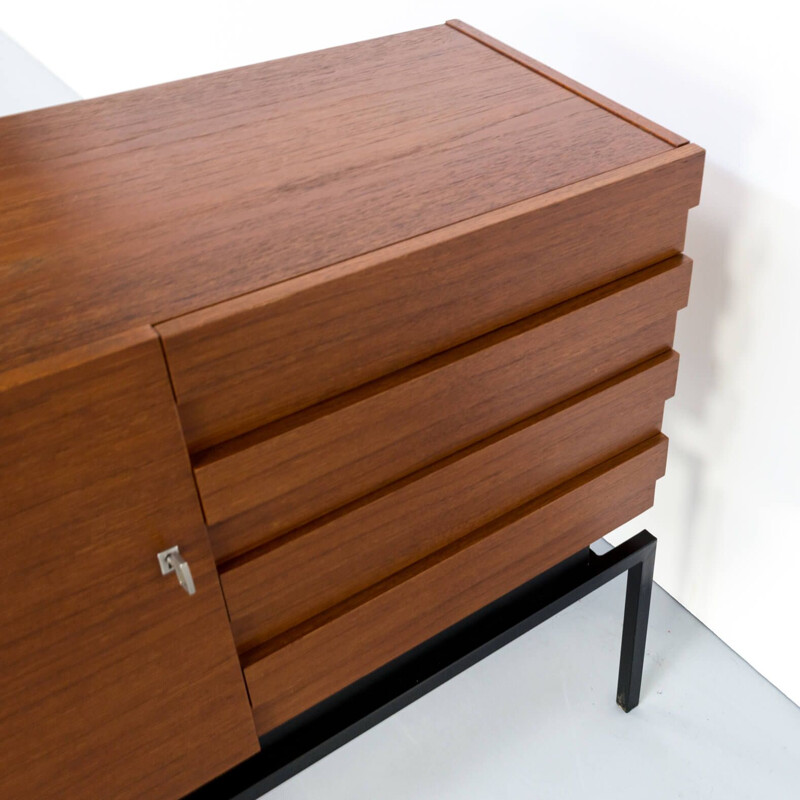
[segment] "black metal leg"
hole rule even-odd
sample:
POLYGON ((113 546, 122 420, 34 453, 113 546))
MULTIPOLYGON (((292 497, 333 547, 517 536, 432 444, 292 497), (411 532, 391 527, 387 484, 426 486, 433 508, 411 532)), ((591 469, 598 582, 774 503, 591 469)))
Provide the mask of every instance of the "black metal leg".
POLYGON ((648 550, 645 558, 630 568, 628 572, 617 695, 617 702, 627 713, 639 704, 651 596, 652 592, 655 558, 655 545, 648 550))

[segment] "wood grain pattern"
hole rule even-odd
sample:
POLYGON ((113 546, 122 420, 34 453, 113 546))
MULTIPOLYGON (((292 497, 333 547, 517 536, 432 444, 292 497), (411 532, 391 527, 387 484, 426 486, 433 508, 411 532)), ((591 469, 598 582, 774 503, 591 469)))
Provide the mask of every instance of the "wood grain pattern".
POLYGON ((666 440, 658 434, 664 399, 673 391, 678 356, 671 351, 676 313, 687 301, 691 261, 681 256, 688 210, 699 201, 704 150, 461 22, 0 119, 0 623, 0 796, 174 800, 256 752, 258 737, 520 584, 648 507, 665 462, 666 440), (191 565, 198 593, 190 597, 158 568, 156 553, 177 544, 191 565))
POLYGON ((688 300, 691 263, 685 256, 674 258, 478 339, 217 448, 195 462, 195 477, 211 532, 212 548, 220 561, 393 481, 614 375, 631 366, 671 347, 676 313, 688 300))
POLYGON ((166 351, 185 434, 191 450, 202 449, 470 339, 679 252, 683 246, 687 210, 698 202, 704 152, 689 145, 641 162, 293 280, 158 326, 166 351))
POLYGON ((444 25, 404 34, 111 96, 0 119, 0 316, 5 334, 0 343, 0 371, 136 326, 174 317, 601 173, 669 149, 668 144, 444 25))
POLYGON ((688 143, 685 138, 675 133, 587 87, 544 64, 459 20, 447 20, 447 25, 476 40, 567 89, 674 146, 680 146, 688 143))
POLYGON ((158 338, 147 327, 2 376, 0 384, 0 476, 4 499, 0 507, 2 580, 0 586, 0 797, 50 797, 173 800, 258 750, 249 704, 200 512, 158 338), (160 575, 155 553, 177 543, 190 563, 198 590, 194 597, 184 594, 174 577, 160 575))
POLYGON ((245 658, 245 672, 259 734, 263 734, 511 590, 648 508, 652 503, 655 480, 663 474, 666 455, 666 438, 660 435, 570 481, 537 500, 493 522, 330 611, 252 651, 245 658))
POLYGON ((659 433, 664 403, 674 392, 679 357, 672 351, 451 457, 345 509, 307 529, 300 530, 232 565, 220 576, 238 649, 242 653, 373 585, 497 517, 529 501, 574 476, 659 433))

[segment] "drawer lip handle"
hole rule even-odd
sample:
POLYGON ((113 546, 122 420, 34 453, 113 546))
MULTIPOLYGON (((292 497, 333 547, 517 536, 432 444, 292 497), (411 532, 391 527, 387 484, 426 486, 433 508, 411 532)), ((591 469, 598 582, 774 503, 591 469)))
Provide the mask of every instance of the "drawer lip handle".
POLYGON ((179 546, 175 546, 158 553, 157 556, 162 575, 166 575, 171 573, 175 573, 181 587, 190 595, 194 595, 196 590, 193 578, 189 564, 180 553, 179 546))

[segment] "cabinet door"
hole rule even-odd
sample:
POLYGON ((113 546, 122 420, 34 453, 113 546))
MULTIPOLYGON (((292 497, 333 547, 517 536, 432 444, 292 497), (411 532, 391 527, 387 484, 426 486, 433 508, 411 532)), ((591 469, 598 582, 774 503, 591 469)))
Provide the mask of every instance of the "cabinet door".
POLYGON ((0 376, 0 676, 0 798, 177 798, 258 750, 254 724, 198 502, 160 345, 149 327, 0 376), (196 590, 191 596, 172 574, 162 575, 156 554, 176 545, 190 567, 196 590))

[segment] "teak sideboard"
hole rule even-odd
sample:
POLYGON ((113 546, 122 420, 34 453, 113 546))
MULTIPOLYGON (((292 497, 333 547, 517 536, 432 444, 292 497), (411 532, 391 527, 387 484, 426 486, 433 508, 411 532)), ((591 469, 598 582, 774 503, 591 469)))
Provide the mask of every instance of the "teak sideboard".
POLYGON ((660 430, 664 403, 674 392, 678 359, 672 348, 676 314, 688 300, 691 261, 682 253, 688 210, 699 202, 704 150, 461 22, 0 119, 0 673, 0 797, 177 799, 253 755, 269 733, 537 576, 649 507, 668 449, 660 430))

